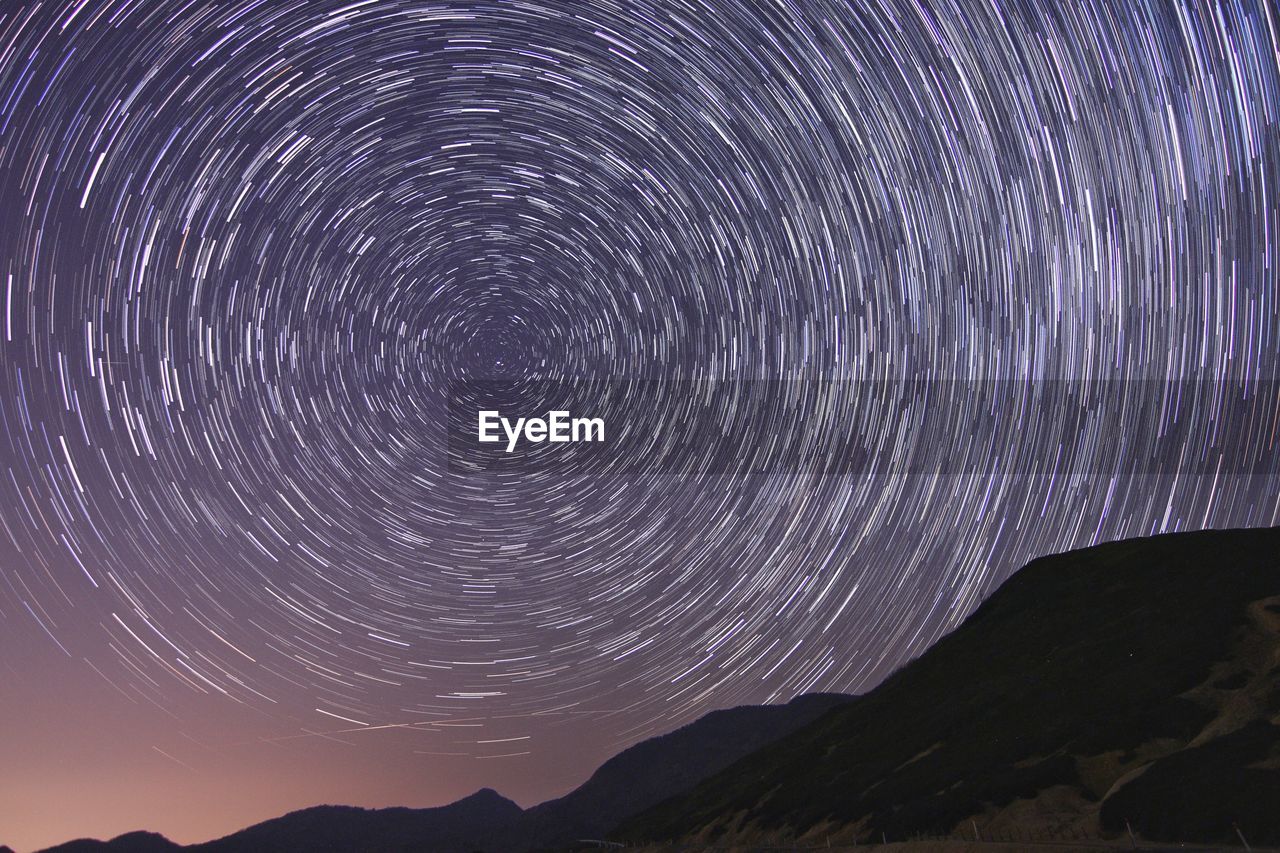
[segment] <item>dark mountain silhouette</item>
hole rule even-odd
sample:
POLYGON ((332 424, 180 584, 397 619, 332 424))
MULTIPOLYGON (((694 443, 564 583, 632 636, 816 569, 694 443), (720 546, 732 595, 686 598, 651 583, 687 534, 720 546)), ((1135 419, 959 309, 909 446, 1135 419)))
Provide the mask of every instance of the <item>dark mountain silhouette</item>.
POLYGON ((1157 840, 1280 844, 1280 564, 1280 528, 1179 534, 1124 541, 1036 560, 1014 575, 956 630, 875 689, 623 825, 613 838, 751 844, 789 839, 842 842, 936 834, 1066 837, 1081 833, 1134 833, 1157 840))
POLYGON ((447 806, 428 809, 321 806, 293 812, 207 843, 182 847, 153 834, 135 833, 108 841, 77 841, 51 849, 62 853, 166 853, 177 850, 199 853, 309 853, 323 851, 390 853, 405 851, 440 853, 487 851, 508 853, 560 846, 584 838, 601 836, 625 819, 710 776, 749 753, 817 719, 824 712, 853 698, 838 694, 808 694, 783 705, 745 706, 712 712, 677 731, 637 744, 604 763, 588 781, 566 796, 524 811, 489 788, 447 806))
POLYGON ((935 834, 1035 837, 1135 833, 1155 840, 1280 844, 1280 575, 1280 529, 1175 534, 1114 543, 1036 560, 1013 576, 954 632, 863 697, 812 694, 782 706, 745 707, 715 712, 677 731, 639 744, 608 761, 577 791, 525 811, 489 789, 436 809, 366 809, 326 806, 295 812, 208 843, 182 849, 159 836, 138 832, 106 842, 80 840, 52 849, 61 853, 167 853, 176 849, 213 853, 299 853, 315 851, 515 852, 570 847, 583 838, 748 845, 800 841, 842 843, 935 834))
POLYGON ((202 853, 300 853, 304 851, 332 851, 336 853, 420 853, 424 850, 466 853, 476 848, 478 840, 520 816, 522 811, 518 805, 489 789, 482 790, 450 805, 426 809, 394 808, 375 809, 335 806, 323 806, 306 809, 255 825, 218 840, 182 849, 202 853))
MULTIPOLYGON (((156 833, 137 831, 118 836, 108 841, 82 839, 68 842, 49 849, 41 853, 172 853, 183 848, 156 833)), ((0 853, 4 853, 9 848, 0 848, 0 853)))
POLYGON ((701 781, 748 754, 809 723, 831 709, 853 698, 842 694, 806 694, 783 706, 744 706, 712 712, 679 730, 645 741, 622 752, 602 765, 587 782, 566 796, 533 807, 495 839, 495 849, 515 852, 538 848, 554 848, 580 839, 601 838, 620 822, 701 781))

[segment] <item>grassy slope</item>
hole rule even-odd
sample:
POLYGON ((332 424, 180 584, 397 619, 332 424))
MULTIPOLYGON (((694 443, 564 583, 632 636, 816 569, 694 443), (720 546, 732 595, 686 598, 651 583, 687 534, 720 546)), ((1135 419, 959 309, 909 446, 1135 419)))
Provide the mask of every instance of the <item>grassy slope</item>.
MULTIPOLYGON (((747 758, 691 790, 625 823, 616 836, 631 840, 739 836, 799 833, 817 825, 856 826, 864 838, 943 832, 1016 801, 1068 786, 1096 805, 1113 787, 1124 812, 1103 810, 1102 818, 1110 829, 1125 818, 1152 837, 1223 839, 1228 816, 1188 814, 1185 801, 1171 807, 1158 792, 1212 767, 1225 774, 1239 767, 1241 747, 1190 765, 1162 766, 1222 714, 1222 701, 1204 682, 1274 682, 1275 671, 1241 670, 1225 680, 1215 662, 1239 658, 1238 647, 1250 626, 1249 604, 1280 593, 1280 528, 1249 531, 1213 531, 1124 541, 1036 560, 1012 577, 958 629, 869 694, 747 758), (1130 781, 1125 774, 1145 768, 1153 775, 1141 785, 1145 772, 1130 781)), ((1265 708, 1255 709, 1250 758, 1266 762, 1273 732, 1265 708)), ((1251 841, 1280 840, 1280 808, 1272 818, 1250 812, 1251 841)), ((1280 772, 1263 766, 1248 781, 1266 793, 1280 772)), ((1217 812, 1235 807, 1228 802, 1191 807, 1217 812)))

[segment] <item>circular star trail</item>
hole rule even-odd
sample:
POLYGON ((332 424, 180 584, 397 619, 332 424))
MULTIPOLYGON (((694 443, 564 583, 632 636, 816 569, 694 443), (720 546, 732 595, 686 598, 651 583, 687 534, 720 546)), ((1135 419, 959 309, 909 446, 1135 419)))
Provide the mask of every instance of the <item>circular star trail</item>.
POLYGON ((1247 442, 1251 454, 1276 450, 1277 401, 1263 393, 1242 410, 1230 387, 1280 375, 1280 82, 1276 12, 1262 3, 714 2, 91 2, 10 4, 0 18, 0 420, 0 612, 8 630, 84 664, 86 676, 152 702, 245 706, 299 732, 478 722, 440 732, 430 748, 474 757, 539 760, 541 736, 554 724, 601 726, 616 746, 667 730, 712 707, 786 699, 803 690, 864 690, 959 622, 1001 579, 1031 557, 1101 540, 1177 529, 1280 522, 1274 479, 1201 464, 1210 448, 1247 442), (824 474, 819 453, 747 475, 667 466, 465 473, 443 464, 449 383, 477 380, 655 379, 635 416, 676 421, 688 381, 749 394, 760 379, 793 382, 808 404, 750 417, 761 448, 785 433, 860 433, 881 455, 864 472, 824 474), (1114 420, 1069 449, 1027 412, 1046 382, 1118 382, 1114 420), (1184 380, 1207 384, 1179 409, 1184 463, 1111 477, 1127 434, 1161 432, 1171 409, 1158 403, 1184 380), (948 382, 946 397, 879 406, 861 383, 910 376, 948 382), (900 465, 944 443, 967 461, 946 476, 900 465))

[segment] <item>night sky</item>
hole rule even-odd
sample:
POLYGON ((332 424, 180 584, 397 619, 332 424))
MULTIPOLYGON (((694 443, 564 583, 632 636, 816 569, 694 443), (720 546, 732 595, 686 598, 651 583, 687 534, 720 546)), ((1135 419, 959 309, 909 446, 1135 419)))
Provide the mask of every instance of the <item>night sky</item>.
POLYGON ((488 785, 526 806, 568 791, 617 750, 731 704, 786 701, 801 691, 864 691, 957 624, 1013 570, 1037 555, 1164 530, 1280 524, 1280 396, 1264 382, 1280 378, 1280 14, 1266 2, 951 2, 299 0, 4 2, 0 39, 0 841, 20 848, 147 827, 190 843, 313 803, 436 806, 488 785), (750 472, 648 462, 641 448, 566 467, 469 468, 447 464, 446 412, 453 383, 479 379, 526 383, 648 379, 629 411, 661 433, 696 384, 710 408, 741 418, 744 454, 797 434, 852 436, 876 449, 869 464, 833 473, 821 440, 750 472), (1106 399, 1063 438, 1054 388, 1073 393, 1101 382, 1106 399), (750 406, 761 380, 783 381, 805 404, 750 406), (893 404, 874 393, 905 377, 923 379, 893 404), (1139 444, 1161 436, 1176 443, 1148 460, 1139 444), (958 465, 932 470, 937 449, 958 465))

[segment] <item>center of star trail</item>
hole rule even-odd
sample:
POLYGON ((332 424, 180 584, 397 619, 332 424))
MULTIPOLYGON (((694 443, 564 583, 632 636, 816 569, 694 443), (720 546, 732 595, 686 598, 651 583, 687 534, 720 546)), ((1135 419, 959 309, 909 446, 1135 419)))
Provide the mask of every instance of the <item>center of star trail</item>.
POLYGON ((1129 535, 1280 522, 1274 473, 1214 467, 1210 449, 1246 442, 1246 454, 1274 451, 1277 401, 1261 392, 1239 403, 1241 383, 1280 377, 1277 17, 1267 4, 1005 4, 649 2, 123 2, 11 3, 0 16, 0 666, 16 686, 0 716, 17 766, 69 796, 79 785, 36 755, 86 746, 99 729, 138 767, 128 790, 177 790, 201 774, 290 780, 175 829, 192 837, 287 800, 424 804, 488 785, 531 802, 564 791, 615 750, 722 706, 870 687, 955 625, 1014 568, 1038 555, 1129 535), (448 465, 447 404, 456 382, 654 382, 617 412, 668 436, 697 382, 717 393, 702 404, 762 454, 795 434, 854 436, 875 452, 855 471, 832 474, 804 441, 750 476, 717 466, 651 464, 640 449, 615 465, 463 470, 448 465), (1058 382, 1083 388, 1110 382, 1107 411, 1066 438, 1033 418, 1058 382), (1201 463, 1116 471, 1128 438, 1167 431, 1201 463), (762 406, 749 389, 773 380, 805 390, 762 406), (869 388, 921 376, 904 397, 877 399, 869 388), (959 465, 932 472, 911 461, 944 449, 959 465), (360 780, 323 788, 357 755, 360 780), (1200 396, 1164 405, 1188 381, 1200 396))

